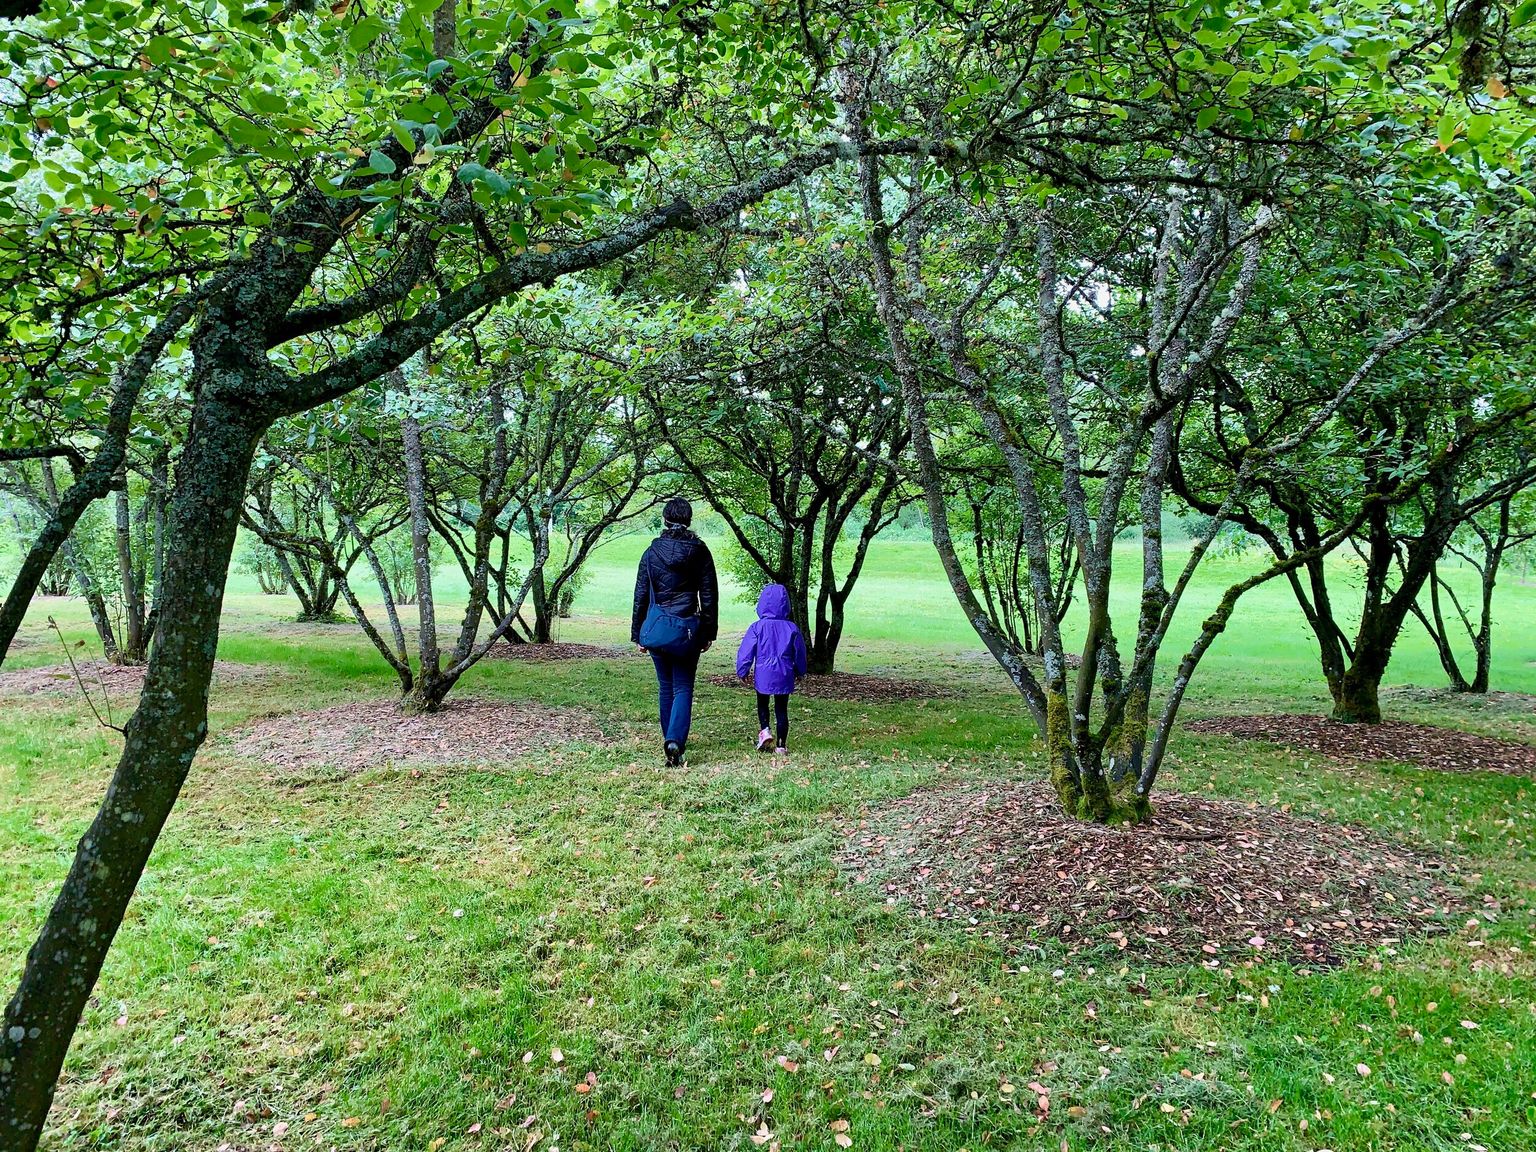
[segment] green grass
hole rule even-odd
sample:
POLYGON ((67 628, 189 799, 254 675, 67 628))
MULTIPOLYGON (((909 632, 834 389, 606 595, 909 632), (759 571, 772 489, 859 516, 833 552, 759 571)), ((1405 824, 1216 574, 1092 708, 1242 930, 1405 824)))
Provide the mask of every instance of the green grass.
MULTIPOLYGON (((1069 960, 1047 941, 1020 966, 993 942, 908 916, 837 873, 842 827, 868 804, 948 781, 1037 775, 1037 741, 1017 702, 968 632, 924 543, 881 542, 852 605, 846 668, 940 677, 964 689, 959 700, 886 706, 795 702, 794 760, 770 766, 744 748, 751 722, 738 695, 704 689, 690 768, 658 767, 650 721, 654 684, 645 661, 482 664, 462 692, 588 707, 612 740, 513 764, 462 763, 413 773, 383 764, 361 774, 281 780, 231 755, 221 736, 249 716, 389 694, 394 679, 349 626, 302 634, 275 626, 296 609, 235 581, 220 658, 272 666, 273 677, 214 693, 211 740, 151 863, 77 1038, 47 1144, 53 1148, 527 1149, 641 1149, 748 1148, 763 1121, 783 1149, 834 1149, 834 1121, 847 1120, 853 1149, 1369 1149, 1536 1148, 1536 969, 1531 950, 1532 781, 1322 763, 1263 746, 1178 735, 1165 787, 1291 807, 1455 856, 1472 875, 1480 927, 1310 972, 1281 964, 1149 967, 1110 953, 1069 960), (1045 1117, 1030 1082, 1051 1089, 1045 1117)), ((0 715, 0 977, 11 983, 115 760, 117 742, 71 697, 9 699, 0 715)), ((1188 714, 1320 709, 1324 694, 1288 591, 1277 585, 1254 593, 1195 681, 1188 714)), ((621 642, 638 539, 605 548, 564 639, 621 642)), ((1511 582, 1501 593, 1494 687, 1536 692, 1536 591, 1511 582)), ((1528 708, 1415 703, 1414 718, 1536 740, 1528 708)), ((78 604, 52 604, 33 614, 15 664, 57 663, 58 646, 41 621, 52 610, 71 638, 88 634, 78 604)), ((1411 632, 1392 668, 1394 682, 1440 683, 1433 650, 1411 632)), ((1193 591, 1185 637, 1241 562, 1226 560, 1193 591)), ((750 608, 731 600, 723 627, 739 633, 750 608)), ((706 657, 706 672, 727 668, 729 639, 706 657)))

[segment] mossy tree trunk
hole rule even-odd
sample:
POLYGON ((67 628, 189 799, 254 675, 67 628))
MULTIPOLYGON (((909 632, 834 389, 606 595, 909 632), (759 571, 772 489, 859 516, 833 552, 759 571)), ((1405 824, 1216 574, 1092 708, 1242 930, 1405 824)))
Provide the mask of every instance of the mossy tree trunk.
POLYGON ((166 569, 165 616, 136 711, 127 726, 121 758, 96 817, 80 842, 63 886, 27 958, 18 988, 6 1008, 0 1047, 0 1148, 32 1148, 44 1123, 67 1048, 159 832, 169 816, 195 754, 206 735, 207 694, 217 645, 223 593, 248 469, 262 422, 244 405, 226 403, 209 394, 211 387, 197 400, 177 475, 171 513, 173 539, 189 543, 171 547, 166 569))

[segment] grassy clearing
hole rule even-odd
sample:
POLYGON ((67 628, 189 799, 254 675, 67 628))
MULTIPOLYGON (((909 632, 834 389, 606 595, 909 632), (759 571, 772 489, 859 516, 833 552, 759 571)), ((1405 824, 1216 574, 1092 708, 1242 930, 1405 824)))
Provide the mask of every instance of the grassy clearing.
MULTIPOLYGON (((589 708, 612 742, 569 746, 528 761, 407 771, 391 767, 284 780, 230 755, 219 736, 248 717, 388 694, 392 679, 351 628, 301 632, 276 625, 293 608, 236 586, 220 658, 272 667, 273 675, 214 696, 211 740, 145 878, 77 1040, 47 1145, 62 1148, 616 1149, 831 1148, 846 1134, 855 1149, 1511 1149, 1536 1148, 1536 960, 1531 951, 1533 781, 1309 762, 1267 746, 1180 736, 1166 785, 1351 822, 1459 857, 1476 875, 1477 926, 1329 970, 1229 964, 1150 968, 1113 950, 1068 962, 1050 941, 1016 958, 985 936, 914 921, 836 872, 839 824, 870 804, 936 783, 1036 773, 1034 733, 975 646, 920 543, 883 544, 855 601, 848 669, 936 677, 964 687, 961 699, 887 706, 795 702, 794 760, 777 766, 750 753, 748 701, 706 689, 689 769, 659 767, 649 720, 653 683, 646 661, 484 664, 463 692, 589 708)), ((11 981, 113 763, 117 741, 69 695, 8 701, 0 719, 0 977, 11 981)), ((1323 694, 1283 587, 1251 599, 1197 681, 1189 714, 1319 709, 1323 694)), ((620 641, 635 541, 609 548, 562 639, 620 641)), ((1532 740, 1529 714, 1515 704, 1462 709, 1453 701, 1408 697, 1395 715, 1532 740)), ((1532 590, 1511 586, 1503 602, 1495 687, 1536 692, 1522 621, 1536 620, 1532 590)), ((1432 651, 1412 635, 1393 668, 1399 682, 1440 683, 1432 651)), ((46 606, 30 624, 17 663, 55 663, 58 644, 40 628, 46 606)), ((53 606, 68 634, 85 634, 77 606, 53 606)), ((731 604, 725 629, 744 627, 748 608, 731 604)), ((705 671, 726 669, 724 640, 705 671)))

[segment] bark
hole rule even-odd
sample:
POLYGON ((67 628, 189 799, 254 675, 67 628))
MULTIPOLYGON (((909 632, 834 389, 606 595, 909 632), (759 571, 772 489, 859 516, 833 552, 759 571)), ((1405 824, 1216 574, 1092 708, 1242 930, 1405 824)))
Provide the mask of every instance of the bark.
POLYGON ((457 0, 444 0, 434 12, 432 26, 434 56, 439 59, 447 59, 452 57, 456 49, 457 0))
POLYGON ((96 818, 80 842, 64 885, 29 955, 17 990, 6 1009, 0 1043, 0 1148, 22 1150, 36 1146, 67 1049, 156 838, 171 811, 196 751, 206 735, 207 695, 218 638, 223 592, 249 466, 260 430, 249 409, 205 397, 197 402, 177 477, 172 514, 172 537, 197 545, 172 548, 166 568, 165 618, 137 710, 127 725, 123 752, 96 818))
POLYGON ((126 473, 120 473, 118 489, 115 494, 114 534, 122 600, 124 633, 119 658, 124 664, 142 664, 145 659, 145 626, 143 603, 138 572, 135 565, 131 523, 131 512, 126 473))
POLYGON ((417 591, 419 671, 415 683, 402 701, 402 709, 411 714, 437 711, 446 695, 447 688, 442 684, 441 656, 438 643, 431 552, 432 529, 427 515, 426 479, 420 423, 414 415, 407 415, 401 421, 405 486, 410 513, 409 524, 417 591))
POLYGON ((150 573, 153 599, 146 627, 151 643, 157 633, 162 614, 165 557, 167 548, 167 500, 169 489, 169 450, 163 447, 154 456, 151 470, 150 521, 153 539, 150 573))
MULTIPOLYGON (((61 542, 60 551, 67 568, 73 575, 78 591, 86 603, 106 659, 110 662, 117 662, 119 650, 114 628, 104 600, 85 560, 80 556, 72 535, 61 542)), ((58 507, 60 496, 50 462, 45 460, 42 470, 42 481, 46 505, 45 510, 58 507)))

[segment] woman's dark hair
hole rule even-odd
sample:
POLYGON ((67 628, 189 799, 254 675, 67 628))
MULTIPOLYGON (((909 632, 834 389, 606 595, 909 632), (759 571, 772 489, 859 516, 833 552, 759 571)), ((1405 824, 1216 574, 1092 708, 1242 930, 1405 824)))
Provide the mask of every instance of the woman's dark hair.
POLYGON ((690 502, 682 497, 675 497, 668 501, 663 510, 663 520, 665 525, 671 526, 688 527, 691 523, 693 512, 690 502))

